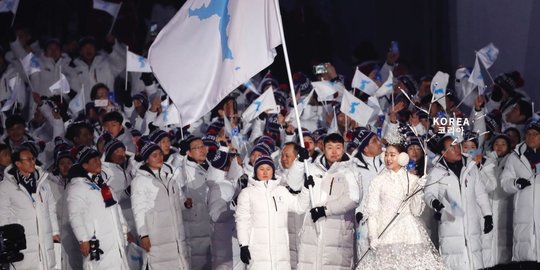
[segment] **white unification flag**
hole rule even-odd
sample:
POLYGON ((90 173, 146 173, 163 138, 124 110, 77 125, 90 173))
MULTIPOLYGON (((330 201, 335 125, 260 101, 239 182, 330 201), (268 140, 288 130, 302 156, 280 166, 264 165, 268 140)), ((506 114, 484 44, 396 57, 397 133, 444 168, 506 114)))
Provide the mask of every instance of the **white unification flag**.
POLYGON ((377 91, 378 87, 374 81, 372 80, 367 76, 361 72, 357 68, 351 84, 351 88, 356 88, 365 93, 371 96, 372 95, 377 91))
POLYGON ((394 89, 393 86, 393 75, 392 71, 389 71, 389 75, 387 79, 378 89, 375 94, 375 95, 377 98, 385 96, 392 93, 394 89))
POLYGON ((440 71, 439 70, 433 78, 431 84, 431 89, 433 96, 433 101, 438 103, 442 106, 445 111, 446 109, 446 89, 448 84, 449 78, 449 74, 440 71))
POLYGON ((374 110, 366 104, 347 91, 344 93, 341 105, 340 110, 355 121, 361 126, 366 126, 374 110))
POLYGON ((144 57, 131 52, 128 49, 126 57, 126 67, 127 71, 132 72, 144 72, 148 73, 152 71, 148 62, 146 58, 144 57))
POLYGON ((470 95, 476 86, 470 82, 468 80, 470 76, 470 72, 465 66, 456 70, 455 75, 455 81, 454 88, 456 92, 458 99, 461 100, 466 99, 462 102, 471 108, 474 104, 475 95, 470 95))
POLYGON ((255 100, 251 104, 250 106, 246 108, 244 112, 242 113, 242 117, 245 122, 249 122, 254 119, 258 116, 263 112, 272 113, 278 113, 279 111, 274 96, 274 91, 272 87, 267 90, 255 100))
POLYGON ((117 3, 109 2, 102 0, 93 0, 93 8, 95 9, 104 11, 110 14, 111 16, 116 17, 120 9, 121 5, 122 4, 117 3))
POLYGON ((162 112, 157 118, 153 124, 159 127, 164 127, 170 125, 177 125, 181 124, 180 120, 180 116, 178 112, 178 110, 174 103, 170 103, 168 98, 167 100, 162 101, 161 104, 162 112))
POLYGON ((272 0, 188 0, 166 26, 161 30, 149 51, 149 61, 153 71, 161 85, 178 108, 184 125, 195 122, 212 109, 234 89, 245 82, 273 62, 276 53, 275 49, 281 42, 276 11, 272 0))
POLYGON ((73 114, 76 114, 84 110, 86 105, 85 101, 84 84, 81 89, 74 98, 70 101, 68 106, 70 110, 73 114))
POLYGON ((473 69, 468 80, 471 83, 477 86, 479 91, 479 96, 483 94, 485 90, 485 84, 480 65, 480 63, 478 55, 477 56, 475 62, 474 68, 473 69))
POLYGON ((11 95, 10 96, 5 102, 2 108, 1 109, 2 112, 9 111, 17 101, 17 98, 18 94, 25 90, 22 81, 18 75, 8 80, 8 86, 11 91, 11 95))
POLYGON ((19 0, 4 0, 0 1, 0 13, 5 12, 11 12, 14 14, 16 14, 18 8, 19 2, 19 0))
MULTIPOLYGON (((302 99, 298 101, 297 108, 299 116, 300 115, 302 115, 302 113, 305 107, 309 102, 311 100, 312 96, 315 91, 315 89, 314 88, 311 92, 302 99)), ((295 117, 295 112, 294 110, 290 110, 285 119, 285 121, 289 122, 290 121, 295 117)))
POLYGON ((311 83, 316 92, 318 97, 318 101, 322 102, 323 101, 333 100, 334 98, 333 96, 337 91, 334 86, 332 82, 328 81, 316 81, 311 83))
POLYGON ((490 68, 494 63, 496 60, 498 56, 499 52, 498 48, 495 47, 493 43, 489 43, 489 44, 481 49, 476 53, 478 57, 483 64, 486 69, 490 68))
POLYGON ((36 56, 31 52, 30 51, 22 60, 21 58, 21 62, 24 72, 29 76, 34 73, 39 72, 40 72, 40 63, 38 57, 36 56))
POLYGON ((59 91, 63 94, 68 94, 70 91, 70 86, 68 81, 64 74, 60 73, 60 79, 50 86, 49 89, 52 93, 55 93, 56 90, 61 90, 59 91))

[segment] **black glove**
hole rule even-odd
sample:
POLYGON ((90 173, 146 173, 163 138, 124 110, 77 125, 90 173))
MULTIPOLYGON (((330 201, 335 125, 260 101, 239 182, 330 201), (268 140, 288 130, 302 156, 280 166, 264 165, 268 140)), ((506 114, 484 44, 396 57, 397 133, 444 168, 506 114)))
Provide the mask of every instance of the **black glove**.
POLYGON ((304 175, 304 187, 308 189, 309 189, 310 185, 312 188, 315 184, 312 176, 307 176, 305 173, 304 175))
POLYGON ((436 199, 432 201, 432 206, 435 210, 436 212, 440 212, 444 206, 438 199, 436 199))
POLYGON ((298 160, 299 162, 303 162, 308 159, 309 159, 309 153, 307 149, 303 147, 298 147, 298 160))
POLYGON ((243 188, 247 187, 248 183, 248 178, 249 178, 247 174, 243 174, 243 175, 239 177, 239 181, 241 186, 241 189, 245 189, 243 188))
POLYGON ((532 183, 528 180, 523 178, 520 178, 516 180, 516 185, 518 189, 522 190, 528 186, 532 185, 530 184, 532 183))
POLYGON ((357 212, 359 213, 356 213, 356 219, 357 223, 361 223, 360 222, 363 218, 363 214, 361 212, 357 212))
POLYGON ((154 78, 153 73, 148 73, 145 72, 141 73, 140 79, 142 80, 145 85, 145 86, 149 86, 153 84, 154 80, 154 78))
POLYGON ((486 234, 490 232, 491 232, 494 227, 493 223, 493 219, 491 215, 486 215, 488 216, 484 216, 484 233, 486 234))
POLYGON ((265 112, 261 112, 263 113, 259 114, 258 119, 261 120, 266 120, 268 118, 268 114, 265 112))
POLYGON ((249 264, 249 262, 251 259, 250 252, 248 246, 241 246, 241 255, 240 253, 241 261, 244 262, 245 264, 249 264))
POLYGON ((324 217, 326 217, 325 211, 325 207, 323 206, 319 206, 321 207, 316 207, 311 209, 310 211, 313 222, 316 222, 319 218, 324 217))

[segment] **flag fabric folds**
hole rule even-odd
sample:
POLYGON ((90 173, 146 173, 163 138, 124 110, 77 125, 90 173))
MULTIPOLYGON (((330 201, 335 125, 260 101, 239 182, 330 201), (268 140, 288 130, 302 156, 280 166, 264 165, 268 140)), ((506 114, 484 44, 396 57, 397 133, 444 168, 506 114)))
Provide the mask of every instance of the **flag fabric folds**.
POLYGON ((478 57, 486 69, 490 68, 494 63, 496 60, 498 56, 499 52, 498 48, 495 47, 493 43, 489 43, 489 44, 481 49, 476 53, 478 57))
POLYGON ((86 105, 85 101, 84 84, 81 89, 74 98, 70 101, 68 106, 71 112, 75 114, 79 113, 79 112, 84 110, 86 105))
POLYGON ((1 109, 2 113, 8 111, 16 104, 18 95, 24 91, 24 85, 22 81, 19 76, 16 76, 8 80, 8 87, 11 91, 10 97, 5 102, 1 109))
POLYGON ((109 14, 114 17, 116 17, 120 9, 121 5, 117 3, 109 2, 102 0, 93 0, 93 8, 99 10, 101 10, 108 13, 109 14))
POLYGON ((18 8, 19 2, 19 0, 4 0, 0 1, 0 13, 5 12, 12 12, 10 13, 16 14, 18 8))
POLYGON ((338 91, 334 88, 334 84, 329 81, 316 81, 311 83, 317 94, 318 101, 322 102, 323 101, 332 100, 334 99, 333 95, 338 91))
POLYGON ((276 55, 275 47, 281 44, 276 10, 272 1, 268 0, 243 1, 239 0, 188 0, 171 20, 160 32, 150 49, 148 60, 157 79, 178 108, 184 125, 191 124, 207 113, 235 88, 244 83, 271 63, 276 55))
POLYGON ((476 58, 473 70, 472 70, 469 78, 468 81, 478 87, 479 93, 481 95, 484 93, 486 85, 485 84, 480 65, 479 57, 477 54, 476 58))
POLYGON ((440 71, 439 70, 433 78, 431 84, 431 91, 433 95, 433 101, 438 103, 442 106, 445 111, 446 109, 446 89, 448 84, 449 78, 449 74, 440 71))
POLYGON ((29 76, 34 73, 39 72, 40 72, 40 63, 37 57, 31 52, 30 51, 22 60, 21 58, 21 62, 23 69, 27 76, 29 76))
POLYGON ((376 83, 367 76, 361 72, 357 69, 356 70, 351 84, 351 88, 356 88, 365 93, 371 96, 372 95, 376 92, 379 87, 376 84, 376 83))
POLYGON ((389 71, 389 75, 387 79, 378 89, 375 94, 376 97, 382 97, 388 95, 392 93, 394 89, 393 86, 393 75, 392 71, 389 71))
POLYGON ((258 116, 263 112, 274 113, 279 113, 278 107, 275 100, 273 92, 273 88, 269 87, 265 92, 252 102, 250 106, 246 108, 242 115, 244 121, 249 122, 254 119, 258 116))
POLYGON ((127 71, 132 72, 152 72, 152 71, 148 62, 146 58, 144 57, 131 52, 128 49, 126 57, 126 67, 127 71))
POLYGON ((68 94, 70 91, 70 86, 67 79, 64 74, 60 73, 60 79, 54 83, 54 84, 49 87, 49 90, 54 93, 57 90, 61 90, 59 91, 63 94, 68 94))
POLYGON ((370 117, 373 113, 373 109, 350 93, 348 91, 344 92, 344 93, 341 105, 340 110, 355 121, 361 126, 366 126, 370 117))

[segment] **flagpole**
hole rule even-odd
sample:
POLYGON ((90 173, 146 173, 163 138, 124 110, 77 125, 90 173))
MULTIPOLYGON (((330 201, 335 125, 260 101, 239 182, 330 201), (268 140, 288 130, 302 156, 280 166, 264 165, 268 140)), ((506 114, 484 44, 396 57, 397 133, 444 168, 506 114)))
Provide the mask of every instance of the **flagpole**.
POLYGON ((13 19, 12 17, 11 27, 13 27, 16 16, 18 9, 19 2, 17 2, 17 5, 15 9, 12 13, 13 13, 13 19))
POLYGON ((108 34, 111 34, 115 24, 115 22, 117 18, 119 12, 123 3, 124 2, 120 2, 119 5, 117 12, 116 11, 114 18, 113 16, 113 20, 110 28, 108 32, 108 34))
POLYGON ((63 97, 62 99, 63 93, 61 78, 62 71, 62 67, 60 64, 59 69, 59 75, 60 87, 60 91, 61 105, 63 102, 63 97))
POLYGON ((128 77, 127 59, 129 56, 128 57, 129 51, 129 47, 130 46, 126 45, 126 65, 125 80, 125 91, 127 91, 128 77))
MULTIPOLYGON (((299 114, 298 109, 294 86, 290 64, 288 54, 282 21, 278 0, 273 0, 276 12, 280 35, 281 37, 284 56, 287 72, 293 105, 295 112, 295 118, 297 123, 299 139, 301 147, 305 147, 304 142, 299 114)), ((311 207, 314 208, 316 204, 315 204, 312 186, 308 186, 311 204, 311 207)), ((310 175, 309 170, 308 163, 304 159, 304 167, 306 175, 310 175)), ((317 234, 319 234, 320 230, 318 223, 314 222, 317 234)), ((305 101, 309 103, 309 100, 305 101)))

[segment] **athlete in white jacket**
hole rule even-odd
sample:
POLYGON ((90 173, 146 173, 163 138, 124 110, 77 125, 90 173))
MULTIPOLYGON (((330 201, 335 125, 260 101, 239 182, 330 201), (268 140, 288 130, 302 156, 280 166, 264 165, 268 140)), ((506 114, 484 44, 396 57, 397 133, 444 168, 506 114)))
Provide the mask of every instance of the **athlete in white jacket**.
POLYGON ((324 140, 324 154, 313 163, 309 165, 309 172, 314 180, 313 199, 316 207, 311 209, 304 219, 304 224, 300 236, 299 261, 297 270, 323 270, 328 269, 343 270, 353 267, 354 251, 355 210, 362 197, 362 188, 358 186, 358 181, 345 152, 344 139, 338 134, 334 133, 326 136, 324 140))
POLYGON ((454 143, 453 138, 445 135, 440 141, 437 148, 442 157, 429 174, 424 192, 424 201, 436 211, 436 219, 442 220, 439 226, 439 249, 446 267, 450 269, 479 269, 483 267, 481 235, 490 232, 493 228, 492 210, 484 184, 480 179, 480 175, 476 163, 472 160, 467 160, 462 157, 459 145, 454 143))
POLYGON ((540 194, 540 176, 538 170, 539 168, 540 158, 538 150, 540 147, 540 123, 534 122, 527 127, 525 142, 518 144, 514 150, 507 159, 505 168, 502 174, 502 187, 504 191, 513 195, 513 204, 514 208, 513 217, 513 244, 512 261, 536 263, 536 266, 530 269, 537 269, 540 258, 540 194))
POLYGON ((279 185, 280 180, 275 175, 275 169, 272 157, 262 156, 255 161, 255 175, 249 179, 252 185, 242 190, 238 198, 238 203, 236 211, 236 221, 238 233, 238 238, 241 248, 241 260, 248 265, 248 269, 269 269, 282 270, 290 269, 289 245, 287 228, 287 212, 292 211, 303 214, 309 207, 309 196, 305 187, 298 197, 292 194, 284 187, 279 185))
POLYGON ((67 191, 67 204, 70 224, 76 237, 80 244, 80 250, 83 256, 83 269, 118 269, 125 270, 129 269, 125 252, 126 245, 125 236, 127 232, 127 226, 115 197, 111 189, 106 183, 111 180, 102 174, 101 167, 100 154, 94 148, 84 147, 77 155, 77 164, 70 169, 70 181, 67 191), (93 252, 91 245, 99 240, 99 248, 102 252, 93 252), (101 253, 98 260, 93 254, 101 253))
POLYGON ((0 226, 11 224, 19 224, 23 226, 26 240, 26 248, 21 251, 24 256, 23 260, 19 262, 13 263, 14 269, 52 269, 55 265, 55 259, 53 247, 53 237, 59 241, 59 234, 58 223, 56 217, 56 210, 55 201, 47 178, 48 174, 35 165, 35 159, 30 150, 23 149, 14 153, 13 165, 11 165, 5 169, 4 180, 0 182, 0 226))
POLYGON ((184 230, 181 207, 183 196, 178 184, 178 174, 169 166, 163 163, 163 154, 159 146, 151 142, 147 142, 141 150, 141 155, 145 163, 139 169, 135 178, 132 183, 132 193, 131 200, 134 217, 142 248, 147 252, 147 260, 149 269, 180 269, 185 270, 190 269, 188 261, 186 240, 184 230))

